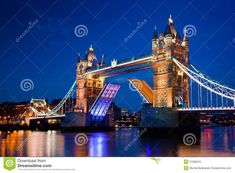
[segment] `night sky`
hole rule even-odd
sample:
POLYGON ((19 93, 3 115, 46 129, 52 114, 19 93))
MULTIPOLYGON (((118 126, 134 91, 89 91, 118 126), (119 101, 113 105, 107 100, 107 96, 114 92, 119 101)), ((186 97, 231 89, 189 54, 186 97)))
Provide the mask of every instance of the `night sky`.
MULTIPOLYGON (((187 0, 175 1, 140 0, 138 1, 131 0, 121 1, 87 0, 81 1, 69 0, 45 1, 1 0, 0 7, 0 102, 9 101, 18 101, 29 100, 32 98, 47 98, 50 100, 54 98, 62 98, 66 93, 75 79, 77 57, 79 52, 83 58, 92 43, 96 55, 100 61, 103 52, 105 56, 106 65, 110 63, 111 59, 115 58, 121 60, 149 53, 151 52, 151 42, 154 25, 156 25, 158 33, 164 31, 168 21, 169 15, 171 14, 177 31, 183 36, 183 28, 187 25, 192 25, 196 28, 195 33, 190 39, 190 62, 214 79, 235 89, 235 0, 209 0, 191 1, 187 0), (20 84, 24 79, 29 79, 33 82, 34 86, 32 90, 26 92, 21 89, 20 84), (74 31, 77 25, 83 25, 87 27, 87 32, 85 36, 81 37, 77 37, 74 31), (140 29, 127 41, 124 40, 143 22, 140 29), (22 35, 26 29, 30 29, 26 34, 22 35)), ((129 89, 128 77, 140 79, 144 79, 152 86, 152 82, 151 69, 143 72, 137 72, 110 78, 107 81, 121 84, 121 89, 116 98, 116 102, 119 106, 128 108, 133 111, 139 110, 142 100, 138 93, 129 89)))

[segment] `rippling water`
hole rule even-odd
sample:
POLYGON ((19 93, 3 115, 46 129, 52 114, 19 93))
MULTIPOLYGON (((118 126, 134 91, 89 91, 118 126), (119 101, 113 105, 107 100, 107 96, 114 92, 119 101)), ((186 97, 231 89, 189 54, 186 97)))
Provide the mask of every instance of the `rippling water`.
POLYGON ((59 131, 49 131, 45 132, 37 131, 15 131, 6 135, 6 132, 0 132, 0 156, 235 156, 235 127, 208 127, 204 126, 201 130, 201 137, 200 144, 196 145, 188 146, 185 145, 177 139, 168 136, 160 138, 139 137, 140 135, 137 129, 121 129, 110 132, 88 132, 90 133, 83 132, 63 133, 59 131), (83 133, 87 136, 87 140, 84 145, 77 145, 74 140, 76 135, 81 133, 83 133))

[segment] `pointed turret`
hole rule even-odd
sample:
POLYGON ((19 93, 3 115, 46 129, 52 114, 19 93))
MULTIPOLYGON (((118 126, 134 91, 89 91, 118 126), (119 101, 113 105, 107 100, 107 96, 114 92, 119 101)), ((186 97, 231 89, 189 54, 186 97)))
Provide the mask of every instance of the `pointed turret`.
POLYGON ((92 45, 91 45, 88 51, 88 53, 87 53, 85 58, 88 62, 88 67, 95 67, 99 65, 98 62, 98 61, 94 52, 94 49, 92 45))
POLYGON ((155 54, 157 52, 158 40, 157 29, 155 24, 154 31, 154 32, 152 40, 152 50, 155 54))
POLYGON ((164 35, 172 35, 173 34, 171 30, 170 25, 167 25, 167 26, 164 32, 164 35))
POLYGON ((184 47, 188 47, 189 43, 188 37, 187 36, 185 31, 184 33, 184 37, 181 45, 184 47))
POLYGON ((154 33, 152 39, 158 39, 157 30, 156 24, 154 28, 154 33))
POLYGON ((168 20, 168 24, 173 24, 173 20, 171 14, 168 20))
POLYGON ((173 35, 171 36, 176 37, 177 33, 174 27, 174 25, 173 20, 171 14, 168 20, 168 24, 165 30, 164 34, 165 36, 168 35, 173 35))
POLYGON ((88 51, 86 49, 84 59, 85 60, 87 61, 88 59, 88 51))
POLYGON ((188 42, 189 41, 187 36, 186 32, 184 32, 184 36, 183 41, 188 42))
POLYGON ((102 58, 101 61, 100 66, 104 66, 105 64, 104 58, 104 54, 102 54, 102 58))
POLYGON ((81 61, 81 57, 79 52, 78 55, 77 62, 79 63, 81 61))
POLYGON ((91 43, 89 50, 89 52, 94 52, 94 50, 91 43))

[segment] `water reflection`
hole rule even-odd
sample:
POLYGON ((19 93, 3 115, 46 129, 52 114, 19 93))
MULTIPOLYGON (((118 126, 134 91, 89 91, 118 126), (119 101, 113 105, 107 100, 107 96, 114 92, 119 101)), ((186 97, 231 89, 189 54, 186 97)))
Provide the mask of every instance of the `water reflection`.
POLYGON ((82 146, 78 146, 74 141, 74 137, 78 134, 76 132, 70 133, 62 133, 58 131, 39 132, 37 131, 15 131, 11 133, 7 132, 0 132, 0 156, 235 156, 235 127, 214 127, 204 126, 202 129, 200 145, 186 146, 176 137, 170 137, 168 136, 159 138, 153 137, 140 137, 138 129, 121 129, 111 132, 100 132, 86 133, 88 139, 88 143, 82 146))

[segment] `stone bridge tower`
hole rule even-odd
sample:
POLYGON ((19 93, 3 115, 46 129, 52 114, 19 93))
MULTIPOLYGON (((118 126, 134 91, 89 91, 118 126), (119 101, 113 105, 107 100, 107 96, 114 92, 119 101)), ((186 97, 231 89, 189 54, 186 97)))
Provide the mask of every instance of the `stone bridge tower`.
POLYGON ((104 85, 104 79, 101 78, 97 75, 93 76, 84 74, 91 69, 98 68, 99 66, 103 66, 104 64, 104 56, 102 56, 102 61, 99 65, 99 63, 94 53, 94 49, 91 46, 86 54, 84 59, 80 59, 80 56, 77 63, 77 69, 76 74, 77 72, 76 79, 77 83, 76 96, 76 101, 75 112, 81 112, 86 113, 90 110, 89 109, 95 100, 102 89, 104 85))
POLYGON ((173 21, 171 17, 168 20, 168 24, 164 32, 164 33, 157 34, 156 27, 154 33, 152 40, 152 50, 154 62, 153 67, 154 70, 153 75, 153 81, 154 85, 153 92, 153 107, 162 107, 169 108, 181 106, 189 106, 189 93, 188 78, 174 63, 171 58, 174 57, 179 61, 186 66, 188 66, 188 55, 189 53, 188 40, 185 34, 183 39, 181 39, 180 35, 175 29, 173 21))

